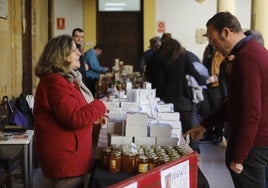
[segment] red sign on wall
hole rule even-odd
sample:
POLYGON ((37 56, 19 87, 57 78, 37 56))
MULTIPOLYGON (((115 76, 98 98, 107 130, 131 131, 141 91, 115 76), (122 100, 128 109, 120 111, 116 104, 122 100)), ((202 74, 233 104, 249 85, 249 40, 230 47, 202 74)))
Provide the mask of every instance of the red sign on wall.
POLYGON ((165 33, 165 21, 158 21, 157 24, 157 32, 160 33, 165 33))
POLYGON ((65 29, 65 18, 57 18, 57 29, 65 29))

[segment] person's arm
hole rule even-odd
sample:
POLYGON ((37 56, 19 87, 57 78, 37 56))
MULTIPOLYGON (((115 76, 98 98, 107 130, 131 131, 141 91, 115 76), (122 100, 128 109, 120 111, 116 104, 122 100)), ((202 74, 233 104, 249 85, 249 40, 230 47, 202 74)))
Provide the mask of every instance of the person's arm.
POLYGON ((79 129, 83 127, 88 125, 92 125, 101 117, 105 115, 107 110, 106 106, 103 102, 99 100, 95 100, 88 104, 85 102, 83 97, 78 89, 74 87, 70 87, 70 84, 63 78, 58 78, 48 82, 50 88, 48 91, 48 95, 49 103, 53 112, 58 120, 63 125, 65 129, 79 129))
POLYGON ((189 74, 194 77, 198 84, 201 85, 206 85, 206 81, 205 77, 201 76, 195 68, 193 63, 188 55, 186 55, 186 73, 189 74))
POLYGON ((197 125, 192 128, 185 133, 184 136, 185 137, 190 134, 192 138, 196 141, 197 141, 202 138, 204 133, 210 128, 211 128, 216 124, 219 122, 222 122, 226 120, 227 116, 227 102, 224 103, 224 104, 213 113, 211 114, 197 125))
POLYGON ((100 66, 100 64, 98 60, 98 58, 95 52, 93 51, 89 51, 89 52, 85 54, 84 59, 85 62, 89 65, 89 69, 94 71, 96 72, 103 73, 107 71, 109 70, 107 69, 109 68, 100 66))

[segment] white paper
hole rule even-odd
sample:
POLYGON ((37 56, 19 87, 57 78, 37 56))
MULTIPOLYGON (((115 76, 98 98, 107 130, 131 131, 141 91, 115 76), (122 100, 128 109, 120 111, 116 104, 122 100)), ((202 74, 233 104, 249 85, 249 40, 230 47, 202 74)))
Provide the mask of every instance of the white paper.
POLYGON ((190 188, 190 181, 189 164, 189 160, 188 160, 181 163, 164 170, 161 173, 161 187, 164 188, 190 188))

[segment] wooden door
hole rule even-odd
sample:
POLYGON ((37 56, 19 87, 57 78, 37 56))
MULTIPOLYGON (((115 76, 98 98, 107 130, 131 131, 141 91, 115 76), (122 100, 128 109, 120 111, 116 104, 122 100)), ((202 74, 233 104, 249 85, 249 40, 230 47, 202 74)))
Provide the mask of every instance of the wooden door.
POLYGON ((141 11, 139 12, 98 12, 97 21, 97 43, 104 45, 104 50, 100 60, 102 66, 106 66, 110 68, 114 65, 114 59, 118 58, 123 61, 125 65, 133 65, 134 71, 139 71, 139 66, 143 49, 143 26, 142 15, 141 11))

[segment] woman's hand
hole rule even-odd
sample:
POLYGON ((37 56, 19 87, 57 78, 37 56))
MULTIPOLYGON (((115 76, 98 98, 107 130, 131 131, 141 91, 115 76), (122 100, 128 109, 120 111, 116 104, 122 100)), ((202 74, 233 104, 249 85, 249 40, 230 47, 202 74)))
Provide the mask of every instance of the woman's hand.
POLYGON ((200 140, 203 136, 203 135, 206 131, 206 129, 201 125, 197 125, 199 126, 196 126, 187 131, 184 135, 185 139, 186 137, 186 136, 190 134, 191 138, 195 141, 196 141, 200 140))
POLYGON ((94 125, 101 126, 105 125, 107 122, 109 118, 108 115, 104 114, 106 115, 101 116, 98 120, 94 122, 94 125))

